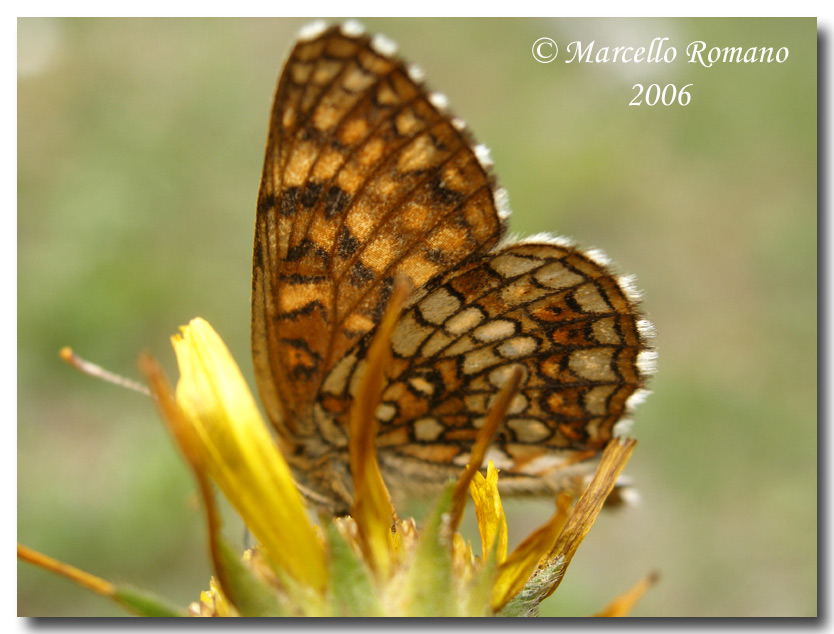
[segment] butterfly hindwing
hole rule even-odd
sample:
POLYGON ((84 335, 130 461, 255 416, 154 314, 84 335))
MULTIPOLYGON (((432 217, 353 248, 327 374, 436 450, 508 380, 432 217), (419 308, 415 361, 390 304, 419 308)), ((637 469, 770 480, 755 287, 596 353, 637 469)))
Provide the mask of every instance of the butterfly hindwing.
MULTIPOLYGON (((392 337, 393 364, 376 413, 381 425, 377 444, 383 469, 396 490, 415 492, 440 486, 467 464, 472 444, 511 368, 519 364, 523 370, 522 387, 511 402, 506 419, 489 455, 502 470, 501 485, 506 490, 531 493, 553 492, 563 487, 569 467, 597 454, 613 436, 613 427, 629 409, 628 401, 646 381, 638 357, 645 346, 645 322, 638 319, 626 285, 613 277, 604 265, 564 243, 518 243, 503 247, 447 274, 428 288, 423 288, 401 318, 392 337)), ((329 421, 338 419, 338 409, 346 407, 363 371, 362 350, 369 342, 371 334, 346 359, 323 388, 321 404, 328 415, 317 417, 325 434, 329 421), (337 411, 326 410, 329 404, 338 404, 337 411)))

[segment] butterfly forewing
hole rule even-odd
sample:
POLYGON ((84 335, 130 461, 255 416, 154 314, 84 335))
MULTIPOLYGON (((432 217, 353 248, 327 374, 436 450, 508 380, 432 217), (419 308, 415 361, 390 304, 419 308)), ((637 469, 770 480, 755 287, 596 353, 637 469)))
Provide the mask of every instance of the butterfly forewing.
POLYGON ((429 100, 429 95, 410 78, 404 64, 376 51, 371 38, 348 36, 335 26, 315 38, 297 43, 280 79, 275 101, 258 204, 253 279, 253 345, 259 387, 268 412, 286 446, 298 444, 300 438, 319 434, 311 424, 311 413, 323 378, 359 339, 374 328, 380 318, 395 274, 402 271, 417 287, 499 240, 502 228, 494 207, 492 183, 462 134, 429 100))
POLYGON ((474 437, 511 363, 523 366, 525 378, 491 454, 519 489, 542 492, 559 488, 557 472, 596 453, 607 443, 628 399, 644 382, 636 358, 645 347, 632 301, 604 265, 563 243, 500 244, 504 224, 495 204, 503 198, 463 126, 437 105, 440 101, 410 76, 407 67, 370 37, 335 26, 300 41, 292 51, 280 79, 272 115, 257 212, 253 274, 253 352, 258 386, 268 414, 300 480, 326 497, 350 499, 350 486, 346 466, 347 412, 364 367, 364 355, 382 314, 396 275, 407 276, 416 290, 392 337, 394 360, 378 411, 380 459, 390 486, 419 491, 439 485, 465 465, 474 437))

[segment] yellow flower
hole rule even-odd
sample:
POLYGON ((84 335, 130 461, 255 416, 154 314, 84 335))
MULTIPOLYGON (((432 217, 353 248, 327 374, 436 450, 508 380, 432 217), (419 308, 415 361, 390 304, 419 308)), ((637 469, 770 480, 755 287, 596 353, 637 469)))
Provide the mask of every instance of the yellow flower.
MULTIPOLYGON (((419 529, 414 519, 397 519, 377 463, 375 411, 387 359, 390 332, 406 295, 397 290, 368 355, 366 373, 350 414, 350 465, 356 489, 351 516, 334 518, 321 527, 312 525, 289 469, 260 414, 238 368, 221 339, 203 319, 195 319, 172 339, 181 375, 174 395, 156 363, 144 358, 143 367, 162 414, 195 475, 206 509, 211 553, 216 575, 207 591, 187 611, 192 616, 455 616, 536 615, 539 603, 557 588, 578 546, 590 528, 633 449, 635 441, 615 439, 606 448, 589 486, 575 504, 568 493, 559 497, 553 517, 508 553, 507 524, 498 490, 499 472, 490 460, 484 476, 480 471, 486 450, 518 386, 518 377, 503 387, 473 449, 470 463, 445 491, 419 529), (217 485, 261 544, 240 557, 223 541, 210 481, 217 485), (481 542, 481 558, 457 531, 468 490, 473 500, 481 542)), ((111 597, 138 614, 184 614, 144 594, 136 594, 19 546, 20 557, 71 578, 89 589, 111 597)), ((623 616, 651 583, 650 577, 609 605, 599 615, 623 616)))

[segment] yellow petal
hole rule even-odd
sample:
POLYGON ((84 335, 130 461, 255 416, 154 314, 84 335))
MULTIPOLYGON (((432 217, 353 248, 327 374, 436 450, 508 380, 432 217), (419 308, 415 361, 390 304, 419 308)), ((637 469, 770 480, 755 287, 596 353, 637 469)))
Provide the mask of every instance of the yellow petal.
POLYGON ((497 486, 498 480, 498 471, 490 459, 487 468, 487 474, 486 479, 480 472, 476 472, 470 486, 470 490, 474 503, 476 516, 482 544, 482 558, 486 559, 492 551, 493 547, 496 547, 495 555, 497 563, 501 564, 505 561, 507 554, 508 542, 507 523, 497 486))
POLYGON ((557 511, 550 520, 527 537, 509 556, 499 568, 491 599, 491 607, 495 613, 502 608, 516 595, 521 591, 542 560, 547 557, 554 545, 567 520, 570 498, 569 494, 562 494, 557 500, 557 511))
POLYGON ((473 576, 479 567, 476 567, 476 560, 472 551, 471 543, 467 540, 459 533, 454 533, 452 539, 452 564, 453 576, 460 587, 466 587, 471 581, 473 576))
POLYGON ((182 334, 172 338, 181 376, 176 389, 177 404, 193 428, 203 455, 200 462, 239 513, 252 532, 264 546, 272 561, 296 580, 318 590, 323 590, 326 582, 325 553, 313 530, 287 464, 266 427, 239 369, 217 333, 203 319, 194 319, 188 326, 181 328, 182 334))
POLYGON ((229 602, 223 593, 222 589, 215 579, 211 577, 210 582, 210 589, 207 591, 202 591, 200 595, 201 611, 208 615, 218 617, 227 617, 238 616, 235 609, 229 602))
POLYGON ((470 455, 469 463, 459 477, 453 492, 450 516, 450 531, 456 531, 462 518, 466 501, 466 491, 470 489, 470 484, 476 472, 479 472, 488 449, 500 425, 504 421, 511 401, 518 392, 523 375, 523 370, 521 366, 515 365, 510 368, 509 375, 497 395, 484 423, 478 430, 470 455))
POLYGON ((641 580, 630 589, 616 598, 600 612, 594 615, 596 617, 623 617, 628 616, 638 601, 653 584, 657 582, 658 576, 657 572, 653 572, 641 580))
POLYGON ((17 548, 17 557, 22 560, 64 577, 96 593, 106 597, 113 597, 116 592, 116 587, 110 582, 30 548, 18 543, 17 548))

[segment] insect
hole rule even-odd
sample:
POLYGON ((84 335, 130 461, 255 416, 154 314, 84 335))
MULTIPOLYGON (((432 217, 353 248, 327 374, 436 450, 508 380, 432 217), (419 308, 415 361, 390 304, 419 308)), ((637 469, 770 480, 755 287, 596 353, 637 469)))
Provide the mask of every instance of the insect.
POLYGON ((612 274, 601 254, 579 250, 566 240, 543 235, 516 242, 506 241, 507 193, 495 183, 486 147, 475 144, 464 123, 447 112, 443 97, 424 88, 420 70, 401 61, 388 39, 367 36, 355 22, 332 27, 316 26, 303 30, 282 71, 274 101, 257 208, 253 263, 252 342, 256 379, 264 407, 302 490, 325 508, 342 513, 351 505, 352 485, 348 467, 348 412, 365 364, 364 357, 398 274, 409 279, 414 289, 391 337, 393 359, 378 407, 378 455, 383 476, 396 498, 433 492, 466 465, 476 433, 513 364, 523 367, 522 383, 488 454, 501 471, 500 485, 504 493, 540 495, 561 491, 585 473, 644 391, 652 354, 647 342, 652 326, 640 316, 629 281, 612 274))

